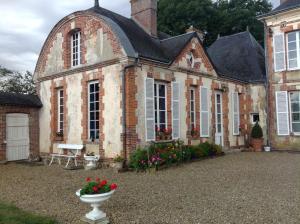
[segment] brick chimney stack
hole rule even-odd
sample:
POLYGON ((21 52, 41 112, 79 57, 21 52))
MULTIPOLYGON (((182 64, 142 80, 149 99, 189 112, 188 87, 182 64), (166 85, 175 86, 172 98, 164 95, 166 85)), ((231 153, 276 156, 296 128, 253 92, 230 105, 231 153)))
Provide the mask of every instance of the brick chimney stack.
POLYGON ((143 28, 146 32, 152 36, 157 37, 157 0, 131 0, 131 16, 133 20, 143 28))

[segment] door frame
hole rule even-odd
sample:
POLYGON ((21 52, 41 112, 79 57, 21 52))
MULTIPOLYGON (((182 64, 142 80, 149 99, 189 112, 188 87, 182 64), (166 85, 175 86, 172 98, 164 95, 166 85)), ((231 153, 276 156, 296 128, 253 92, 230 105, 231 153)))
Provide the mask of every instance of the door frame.
POLYGON ((221 91, 216 91, 215 94, 215 124, 215 141, 217 136, 221 137, 221 145, 223 148, 224 144, 224 138, 223 121, 223 95, 221 91), (218 122, 216 121, 218 121, 218 117, 217 114, 218 116, 217 105, 217 96, 220 95, 220 101, 221 107, 220 105, 221 119, 221 133, 217 133, 218 128, 217 126, 218 122))
POLYGON ((13 116, 11 117, 18 115, 24 115, 22 116, 26 117, 27 123, 27 131, 28 137, 27 135, 26 141, 28 141, 28 145, 26 149, 27 158, 17 159, 19 160, 23 160, 28 159, 28 158, 30 154, 30 127, 29 114, 25 113, 6 113, 5 130, 6 135, 5 139, 6 145, 6 157, 7 161, 18 161, 14 159, 13 160, 9 158, 9 147, 8 130, 8 117, 13 116))

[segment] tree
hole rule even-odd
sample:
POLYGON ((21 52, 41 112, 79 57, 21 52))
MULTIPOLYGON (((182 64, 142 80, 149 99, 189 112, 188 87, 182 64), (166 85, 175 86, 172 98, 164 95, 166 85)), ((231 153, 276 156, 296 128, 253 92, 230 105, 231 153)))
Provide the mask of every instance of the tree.
POLYGON ((36 89, 35 84, 33 79, 33 75, 32 73, 28 71, 23 74, 19 72, 13 71, 6 68, 4 68, 0 66, 0 91, 7 92, 15 93, 30 94, 36 94, 36 89))
POLYGON ((160 31, 173 35, 178 35, 184 33, 187 28, 191 25, 207 33, 204 44, 208 46, 216 40, 219 34, 223 36, 245 31, 248 27, 250 31, 258 41, 259 43, 263 44, 264 40, 264 36, 263 24, 255 18, 256 16, 271 11, 272 5, 266 0, 218 0, 213 2, 212 0, 160 0, 158 6, 158 27, 160 31))

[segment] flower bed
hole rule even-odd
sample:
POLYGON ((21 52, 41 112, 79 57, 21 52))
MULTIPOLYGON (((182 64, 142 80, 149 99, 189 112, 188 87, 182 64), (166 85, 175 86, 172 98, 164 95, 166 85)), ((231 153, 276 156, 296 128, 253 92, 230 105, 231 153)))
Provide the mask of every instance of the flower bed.
POLYGON ((92 179, 88 177, 86 180, 87 184, 82 188, 80 192, 80 196, 85 195, 102 194, 107 193, 116 189, 117 187, 117 185, 113 183, 114 184, 108 184, 107 180, 102 180, 102 181, 98 178, 97 177, 95 181, 92 181, 92 179))
POLYGON ((212 156, 222 155, 223 153, 222 149, 220 146, 206 142, 195 146, 184 145, 182 141, 177 141, 170 143, 152 144, 148 147, 142 148, 137 149, 131 156, 129 167, 137 171, 143 171, 154 168, 157 169, 164 166, 169 166, 173 164, 178 164, 212 156))

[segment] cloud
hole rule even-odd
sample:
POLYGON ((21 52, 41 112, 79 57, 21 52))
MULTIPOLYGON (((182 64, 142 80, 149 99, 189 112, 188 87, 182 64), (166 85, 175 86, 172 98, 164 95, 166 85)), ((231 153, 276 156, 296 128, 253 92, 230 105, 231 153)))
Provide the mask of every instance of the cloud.
MULTIPOLYGON (((50 0, 52 1, 30 0, 23 1, 17 0, 2 0, 0 3, 1 12, 0 29, 0 65, 1 65, 13 70, 24 71, 28 70, 33 72, 40 51, 44 42, 52 28, 61 18, 75 11, 82 10, 92 7, 94 3, 94 0, 50 0)), ((100 2, 101 6, 108 9, 128 17, 130 14, 130 0, 102 0, 100 2)), ((272 0, 278 3, 279 0, 272 0)))
MULTIPOLYGON (((33 72, 40 51, 44 42, 51 30, 58 21, 65 16, 75 11, 87 9, 93 6, 94 2, 93 0, 53 0, 49 1, 33 0, 19 1, 21 0, 10 0, 8 1, 0 1, 1 14, 0 27, 0 65, 14 70, 23 71, 29 70, 29 71, 33 72)), ((101 1, 101 6, 126 16, 129 16, 130 12, 130 5, 129 0, 119 0, 115 1, 103 0, 101 1)))

